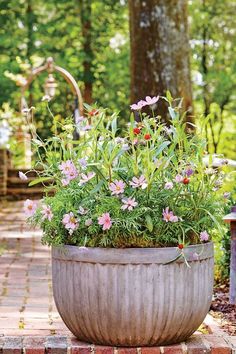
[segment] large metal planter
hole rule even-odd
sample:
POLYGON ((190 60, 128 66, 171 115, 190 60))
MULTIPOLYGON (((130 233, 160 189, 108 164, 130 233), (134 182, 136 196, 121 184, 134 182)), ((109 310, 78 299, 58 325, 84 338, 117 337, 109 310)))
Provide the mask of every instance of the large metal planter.
POLYGON ((176 248, 142 248, 126 249, 92 248, 83 249, 74 246, 52 247, 53 291, 57 308, 64 322, 74 335, 81 340, 89 343, 118 346, 144 346, 163 345, 183 341, 197 329, 204 319, 208 311, 211 302, 213 285, 213 243, 208 243, 203 245, 189 246, 183 249, 191 267, 187 267, 182 258, 170 264, 164 264, 176 257, 180 251, 176 248), (199 259, 196 260, 195 252, 199 254, 199 259))

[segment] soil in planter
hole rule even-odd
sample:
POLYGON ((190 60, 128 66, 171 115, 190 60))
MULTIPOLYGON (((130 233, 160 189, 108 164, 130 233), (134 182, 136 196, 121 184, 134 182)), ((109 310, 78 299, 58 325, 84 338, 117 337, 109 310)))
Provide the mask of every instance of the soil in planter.
POLYGON ((214 289, 214 294, 210 313, 217 321, 222 329, 223 330, 230 335, 236 335, 236 306, 229 303, 229 281, 227 280, 222 284, 218 284, 214 289))

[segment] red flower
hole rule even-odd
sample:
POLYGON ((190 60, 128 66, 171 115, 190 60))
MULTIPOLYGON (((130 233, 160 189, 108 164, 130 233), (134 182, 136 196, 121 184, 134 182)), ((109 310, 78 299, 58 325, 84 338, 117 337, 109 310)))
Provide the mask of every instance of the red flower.
POLYGON ((144 135, 144 139, 146 140, 150 140, 151 139, 151 135, 147 133, 147 134, 144 135))
POLYGON ((182 183, 186 185, 189 184, 190 180, 189 178, 185 177, 182 182, 184 182, 182 183))
POLYGON ((133 132, 135 135, 139 135, 141 131, 139 128, 135 128, 134 127, 133 132))
POLYGON ((93 116, 97 115, 99 112, 99 110, 97 109, 93 109, 87 113, 89 114, 87 115, 93 116))
POLYGON ((184 244, 179 244, 178 247, 181 251, 184 247, 184 244))

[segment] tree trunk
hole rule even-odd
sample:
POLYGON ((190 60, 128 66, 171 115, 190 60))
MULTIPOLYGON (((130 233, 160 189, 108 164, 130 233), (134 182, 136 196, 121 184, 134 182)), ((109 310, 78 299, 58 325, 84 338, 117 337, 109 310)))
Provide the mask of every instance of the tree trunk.
POLYGON ((91 104, 93 100, 92 96, 93 86, 94 77, 92 69, 93 54, 92 45, 92 22, 91 18, 92 14, 92 0, 79 0, 80 11, 81 29, 82 27, 83 45, 84 56, 83 67, 84 70, 83 75, 84 88, 83 97, 85 103, 91 104))
MULTIPOLYGON (((165 95, 168 89, 174 98, 183 98, 183 111, 189 110, 188 121, 192 121, 192 100, 189 55, 189 44, 187 26, 187 0, 129 0, 130 18, 131 52, 131 102, 134 103, 148 95, 152 96, 161 95, 165 95)), ((168 121, 166 103, 162 100, 158 105, 157 112, 168 121)))

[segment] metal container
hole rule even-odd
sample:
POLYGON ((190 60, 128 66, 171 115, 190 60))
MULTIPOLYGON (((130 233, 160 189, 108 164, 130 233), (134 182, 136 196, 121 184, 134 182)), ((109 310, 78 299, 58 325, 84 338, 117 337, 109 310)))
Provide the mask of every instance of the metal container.
POLYGON ((117 346, 146 346, 163 345, 181 342, 190 336, 200 325, 208 312, 211 301, 213 288, 213 243, 185 247, 183 251, 190 267, 187 266, 182 257, 176 261, 168 264, 181 252, 177 247, 159 248, 132 248, 122 249, 100 248, 81 248, 74 246, 53 247, 52 254, 53 289, 56 306, 65 324, 77 338, 90 343, 117 346))

